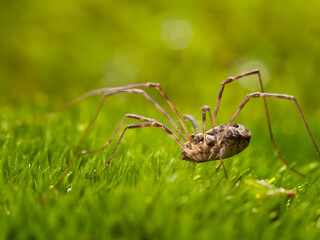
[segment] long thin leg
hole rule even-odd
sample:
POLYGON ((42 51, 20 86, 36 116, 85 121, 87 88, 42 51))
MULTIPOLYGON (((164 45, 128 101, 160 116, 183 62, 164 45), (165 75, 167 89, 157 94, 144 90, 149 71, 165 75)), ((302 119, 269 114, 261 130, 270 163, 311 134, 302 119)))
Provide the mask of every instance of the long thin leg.
POLYGON ((211 113, 211 108, 208 106, 206 105, 201 108, 203 115, 204 114, 206 113, 203 113, 203 111, 206 112, 207 111, 210 118, 211 128, 214 128, 214 124, 213 119, 211 113))
MULTIPOLYGON (((319 158, 320 158, 320 154, 317 146, 309 128, 304 117, 304 116, 298 103, 294 96, 282 94, 268 93, 264 93, 254 92, 256 93, 252 93, 248 94, 244 100, 234 114, 228 123, 218 142, 218 147, 220 147, 224 136, 227 130, 231 124, 246 104, 251 98, 256 98, 260 97, 264 98, 267 97, 284 99, 291 100, 294 102, 297 108, 305 126, 311 139, 316 151, 319 158)), ((280 152, 276 144, 272 135, 271 136, 272 144, 277 152, 279 157, 288 168, 289 169, 294 172, 303 177, 307 176, 303 174, 294 169, 294 168, 290 167, 289 163, 286 161, 280 152)))
POLYGON ((168 114, 147 94, 143 90, 134 88, 148 88, 155 87, 165 99, 175 113, 182 125, 185 130, 190 142, 193 142, 184 122, 182 120, 179 114, 167 96, 157 83, 145 83, 143 84, 138 84, 128 85, 123 87, 109 88, 98 89, 84 94, 80 97, 76 98, 52 111, 47 113, 31 119, 22 123, 22 124, 26 124, 35 122, 42 119, 50 116, 70 106, 75 104, 88 97, 103 94, 103 98, 96 112, 92 118, 86 130, 78 144, 75 153, 73 157, 69 162, 67 167, 60 176, 58 180, 55 185, 55 187, 58 187, 68 173, 71 167, 78 157, 80 153, 81 148, 93 125, 106 97, 122 92, 135 93, 139 94, 143 96, 157 108, 170 122, 185 141, 187 140, 179 128, 168 114))
POLYGON ((176 124, 154 100, 142 90, 137 88, 154 88, 164 97, 168 104, 174 112, 181 124, 186 133, 189 140, 192 141, 190 134, 186 126, 178 112, 171 101, 169 99, 158 83, 154 83, 148 82, 149 83, 135 84, 129 85, 121 87, 109 88, 104 88, 95 90, 88 92, 77 98, 76 98, 52 111, 30 119, 26 121, 22 122, 22 125, 32 123, 37 121, 55 114, 56 113, 89 97, 97 95, 102 94, 109 96, 122 92, 130 92, 126 90, 136 89, 133 93, 138 93, 142 95, 149 101, 156 106, 158 110, 162 112, 165 116, 175 128, 184 140, 186 141, 186 139, 176 124), (136 91, 136 90, 140 90, 140 92, 136 91))
POLYGON ((204 106, 200 109, 202 110, 202 114, 203 130, 203 136, 204 138, 203 143, 203 147, 205 148, 209 147, 207 146, 206 135, 206 114, 207 110, 211 119, 212 126, 213 126, 212 117, 211 118, 210 107, 208 106, 204 106))
POLYGON ((155 106, 169 121, 174 127, 176 130, 185 141, 187 141, 187 140, 177 125, 173 120, 165 111, 162 107, 158 104, 144 91, 140 89, 132 89, 128 90, 123 90, 123 92, 134 93, 139 94, 143 96, 155 106))
MULTIPOLYGON (((260 89, 262 93, 264 92, 263 87, 260 71, 257 69, 249 71, 248 71, 238 75, 231 77, 229 77, 221 83, 220 89, 216 105, 214 113, 213 122, 213 126, 215 126, 217 115, 220 105, 222 96, 224 89, 225 85, 229 83, 233 82, 237 80, 250 75, 257 74, 258 76, 260 87, 260 89)), ((270 125, 268 109, 267 108, 266 100, 264 98, 264 102, 267 118, 268 119, 269 131, 272 139, 271 125, 270 125)))
POLYGON ((224 164, 223 160, 221 156, 221 154, 219 154, 219 157, 221 165, 223 168, 226 178, 227 179, 228 179, 228 175, 224 164))
POLYGON ((192 124, 197 135, 199 133, 198 126, 194 117, 194 116, 187 114, 186 114, 182 117, 184 117, 184 120, 189 120, 192 124))
POLYGON ((192 142, 193 141, 187 128, 185 124, 180 115, 176 109, 173 104, 169 99, 165 93, 162 89, 158 83, 155 87, 165 99, 170 106, 171 108, 175 113, 185 132, 190 142, 192 142))
POLYGON ((77 159, 80 153, 82 146, 90 131, 90 130, 94 123, 102 107, 106 97, 108 96, 104 95, 96 111, 92 117, 89 124, 88 125, 76 148, 75 153, 74 153, 72 158, 69 162, 68 165, 61 175, 59 176, 58 180, 54 185, 56 189, 61 183, 66 176, 70 170, 72 166, 77 159))
MULTIPOLYGON (((165 131, 172 139, 176 141, 176 138, 170 129, 169 129, 164 125, 162 123, 156 122, 149 122, 145 123, 139 123, 127 125, 122 132, 116 145, 107 163, 103 168, 102 171, 106 169, 106 168, 110 163, 114 155, 123 136, 127 129, 139 128, 146 127, 158 127, 165 131)), ((184 147, 183 144, 182 147, 184 147)))
MULTIPOLYGON (((124 118, 121 121, 115 132, 113 134, 111 138, 107 141, 105 145, 96 150, 87 151, 83 151, 82 150, 81 155, 89 154, 90 153, 94 153, 98 151, 100 151, 106 148, 112 141, 127 118, 137 119, 138 120, 151 123, 158 122, 157 120, 134 114, 125 114, 124 118)), ((171 135, 170 135, 178 145, 182 148, 184 147, 184 146, 178 138, 173 134, 171 135)))
POLYGON ((56 184, 55 185, 56 187, 60 185, 62 181, 68 173, 71 167, 78 157, 80 153, 82 147, 99 113, 106 98, 107 97, 122 92, 135 93, 139 94, 143 96, 155 106, 173 125, 183 138, 186 140, 184 136, 178 127, 169 115, 148 95, 144 91, 140 89, 127 89, 123 88, 105 89, 101 89, 87 93, 80 97, 64 105, 53 111, 38 117, 32 121, 36 121, 49 116, 80 101, 88 97, 104 93, 103 98, 98 108, 92 118, 76 148, 73 158, 69 162, 67 167, 60 176, 56 184))

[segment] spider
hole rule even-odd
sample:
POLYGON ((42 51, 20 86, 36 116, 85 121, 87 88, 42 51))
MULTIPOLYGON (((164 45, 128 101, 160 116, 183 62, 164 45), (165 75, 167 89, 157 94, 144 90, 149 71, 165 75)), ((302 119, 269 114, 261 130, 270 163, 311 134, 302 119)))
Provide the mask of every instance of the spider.
POLYGON ((235 123, 234 120, 251 98, 263 98, 269 133, 273 146, 282 162, 293 172, 303 177, 308 177, 289 165, 280 152, 274 140, 267 105, 266 98, 276 98, 290 100, 294 102, 297 108, 317 153, 320 159, 320 153, 302 112, 295 97, 290 95, 273 93, 265 93, 263 88, 260 71, 256 69, 228 78, 221 82, 220 88, 213 116, 211 114, 210 107, 206 106, 202 107, 202 124, 203 132, 199 133, 198 127, 194 117, 190 115, 184 115, 185 122, 158 83, 149 82, 129 85, 121 87, 99 89, 88 92, 50 112, 42 115, 33 119, 32 121, 47 117, 80 101, 88 97, 101 94, 102 98, 98 107, 92 117, 90 122, 76 148, 74 156, 69 162, 68 166, 62 174, 57 182, 59 183, 64 179, 72 165, 79 156, 100 151, 107 147, 112 141, 127 118, 135 119, 142 122, 127 125, 124 127, 108 161, 103 168, 102 171, 106 169, 110 163, 125 133, 128 129, 132 129, 148 127, 155 127, 160 128, 172 138, 174 142, 178 144, 181 149, 181 156, 183 160, 197 163, 201 163, 215 160, 219 160, 227 179, 228 175, 223 160, 241 152, 250 144, 251 133, 245 126, 235 123), (82 147, 101 109, 106 98, 117 93, 132 93, 141 95, 168 119, 179 136, 183 139, 184 143, 166 126, 157 120, 143 116, 129 113, 125 115, 110 139, 103 146, 98 149, 89 151, 81 151, 82 147), (215 124, 221 100, 225 85, 231 83, 249 75, 257 75, 260 86, 260 92, 249 93, 235 112, 227 124, 215 126, 215 124), (156 102, 143 90, 145 88, 155 88, 163 97, 175 114, 183 129, 180 129, 173 119, 169 116, 161 106, 156 102), (191 121, 196 134, 190 134, 186 126, 185 121, 191 121), (208 113, 211 124, 211 129, 206 132, 206 117, 208 113))

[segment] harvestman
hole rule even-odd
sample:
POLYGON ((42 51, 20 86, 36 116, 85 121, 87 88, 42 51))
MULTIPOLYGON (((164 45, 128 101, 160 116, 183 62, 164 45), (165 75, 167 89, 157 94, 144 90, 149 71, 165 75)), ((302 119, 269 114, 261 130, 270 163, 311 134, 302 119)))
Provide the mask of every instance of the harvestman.
POLYGON ((273 145, 279 157, 287 167, 289 169, 302 177, 306 176, 290 166, 280 152, 274 140, 266 100, 267 97, 285 99, 293 101, 297 108, 315 148, 318 156, 320 159, 320 154, 317 146, 295 97, 290 95, 271 93, 264 93, 260 72, 259 70, 253 70, 228 78, 221 83, 218 97, 214 113, 212 118, 209 105, 202 107, 202 121, 203 133, 199 133, 198 127, 194 117, 190 115, 184 115, 184 120, 191 122, 195 130, 196 134, 190 134, 185 123, 174 106, 158 83, 149 83, 134 84, 121 87, 109 88, 103 88, 89 92, 50 112, 33 119, 32 121, 47 117, 80 101, 88 97, 101 94, 103 96, 97 109, 77 146, 73 159, 71 159, 68 166, 60 177, 57 184, 59 184, 64 178, 77 158, 81 155, 92 153, 102 150, 110 144, 127 118, 135 119, 142 122, 126 125, 122 132, 108 161, 102 170, 105 170, 110 163, 121 140, 127 129, 141 128, 146 127, 155 127, 160 128, 164 131, 178 144, 181 149, 181 156, 183 160, 198 163, 216 160, 220 160, 222 166, 226 177, 228 177, 223 160, 241 152, 248 146, 251 136, 251 132, 242 125, 234 123, 233 122, 243 108, 251 98, 263 98, 269 131, 270 137, 273 145), (145 99, 153 104, 169 121, 178 134, 183 140, 185 144, 165 125, 154 119, 134 114, 129 113, 124 116, 118 127, 106 144, 98 149, 90 151, 81 151, 84 142, 102 107, 104 102, 107 97, 119 93, 133 93, 142 95, 145 99), (215 127, 216 120, 221 100, 225 85, 247 76, 257 74, 261 92, 255 92, 247 95, 228 123, 215 127), (154 88, 162 95, 173 111, 178 119, 183 129, 184 133, 182 131, 174 121, 159 104, 154 101, 142 88, 154 88), (206 132, 206 117, 207 111, 210 118, 211 126, 210 130, 206 132))

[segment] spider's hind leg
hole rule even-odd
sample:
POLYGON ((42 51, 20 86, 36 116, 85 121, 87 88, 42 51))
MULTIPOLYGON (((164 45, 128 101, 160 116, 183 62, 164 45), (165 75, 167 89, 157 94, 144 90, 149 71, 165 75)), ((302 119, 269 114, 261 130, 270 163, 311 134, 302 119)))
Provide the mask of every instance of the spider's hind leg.
MULTIPOLYGON (((235 119, 243 108, 251 98, 260 98, 258 97, 267 98, 265 97, 284 99, 290 100, 294 102, 297 108, 301 118, 306 128, 310 138, 313 144, 319 158, 320 158, 320 155, 319 150, 311 133, 300 107, 295 97, 290 95, 271 93, 266 93, 254 92, 256 93, 252 93, 248 94, 244 100, 234 114, 228 123, 218 142, 218 145, 220 145, 227 130, 231 124, 235 119)), ((289 169, 299 175, 303 177, 309 177, 304 174, 301 173, 292 167, 290 165, 285 159, 281 153, 280 152, 276 144, 272 134, 271 125, 269 124, 269 130, 272 143, 279 157, 282 161, 287 167, 289 169)), ((270 124, 270 120, 268 115, 267 114, 268 121, 270 124)))
MULTIPOLYGON (((215 125, 217 116, 221 101, 225 85, 236 81, 247 76, 253 75, 256 74, 258 75, 259 84, 260 86, 260 90, 262 93, 264 92, 260 70, 256 69, 248 71, 242 73, 235 76, 229 77, 222 82, 221 83, 219 92, 215 108, 214 112, 213 121, 213 125, 215 125)), ((268 112, 266 100, 264 98, 264 103, 267 116, 269 115, 268 112)))

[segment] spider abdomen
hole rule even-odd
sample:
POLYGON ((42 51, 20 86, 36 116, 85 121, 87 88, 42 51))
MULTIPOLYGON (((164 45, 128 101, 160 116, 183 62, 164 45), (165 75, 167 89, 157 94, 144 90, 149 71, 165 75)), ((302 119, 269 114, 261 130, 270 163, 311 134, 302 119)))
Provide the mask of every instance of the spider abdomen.
POLYGON ((228 158, 241 152, 249 145, 250 140, 251 136, 251 132, 242 125, 234 123, 233 122, 227 130, 222 140, 220 148, 217 144, 226 128, 227 124, 220 125, 206 132, 206 140, 207 144, 205 145, 203 141, 204 139, 203 134, 199 133, 195 135, 191 135, 193 142, 187 142, 186 147, 182 149, 181 153, 182 159, 189 161, 196 162, 202 162, 218 160, 221 155, 222 159, 228 158))

